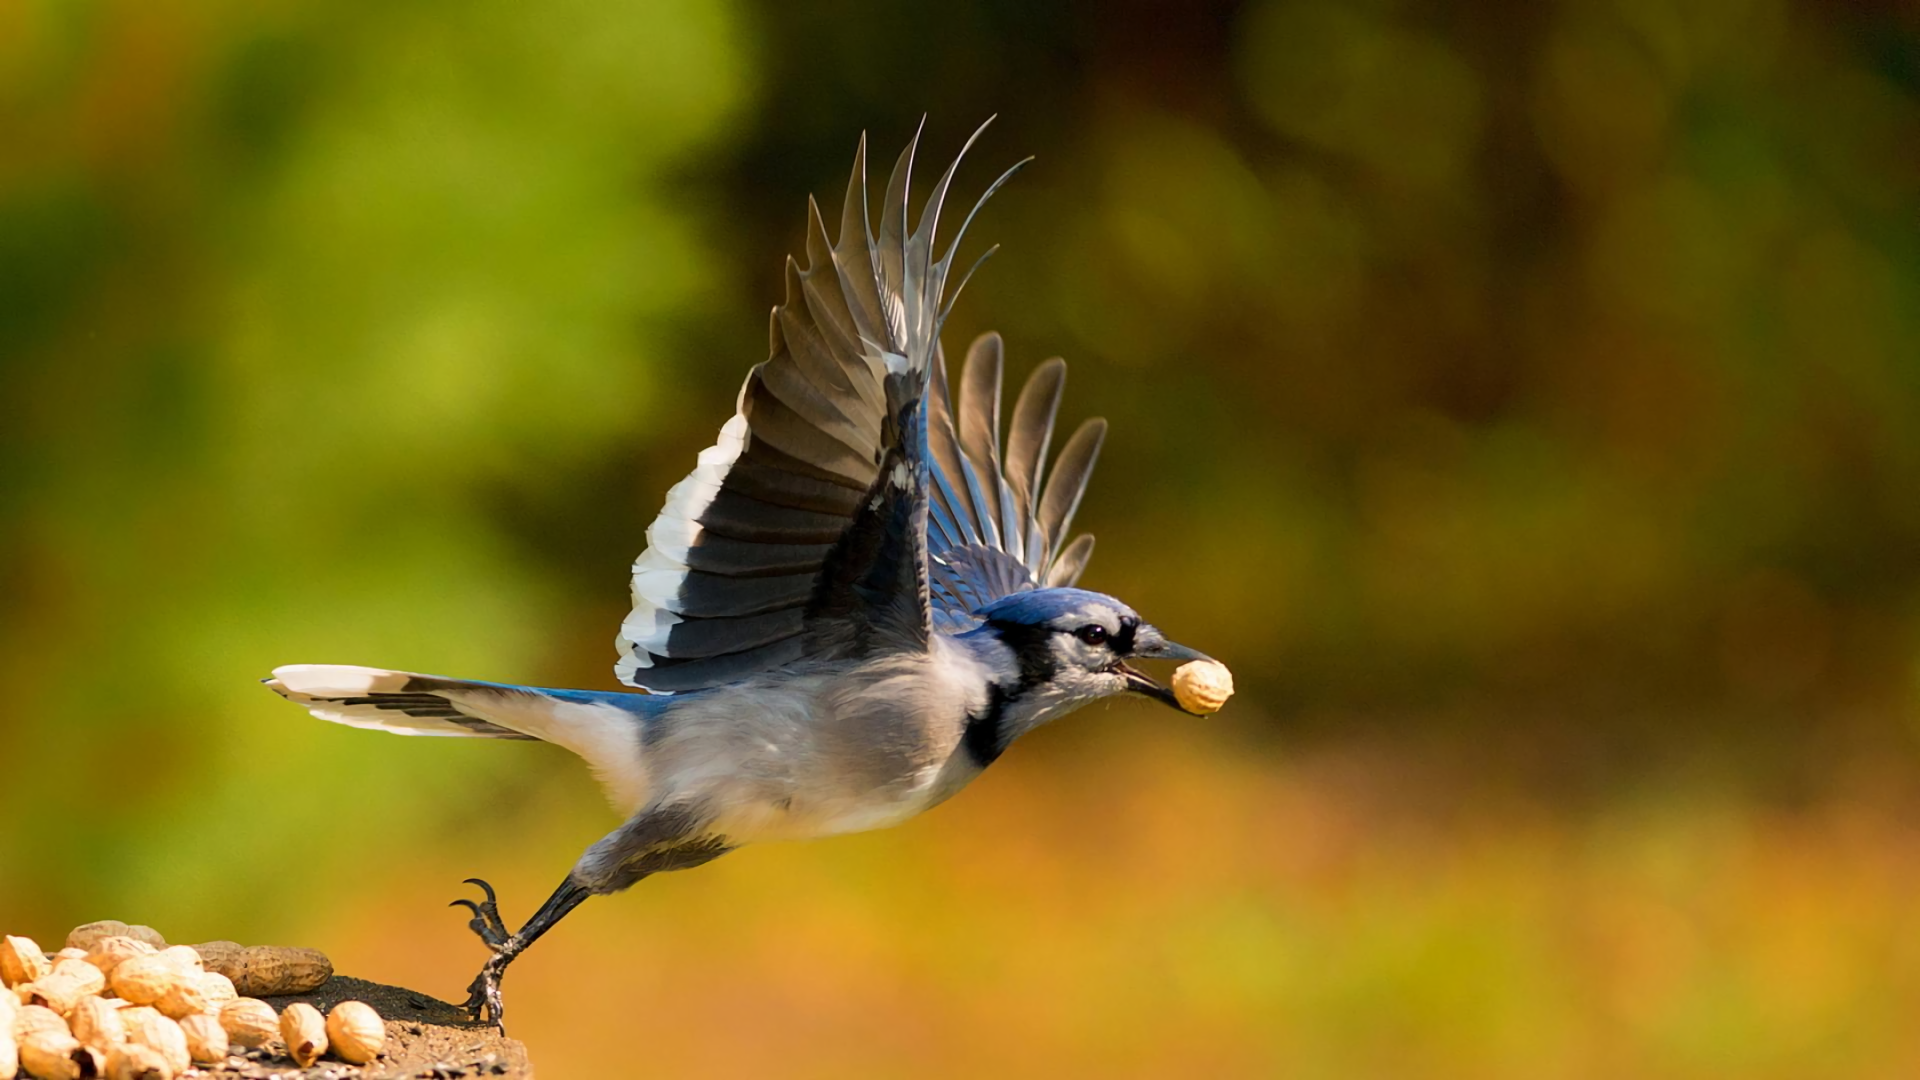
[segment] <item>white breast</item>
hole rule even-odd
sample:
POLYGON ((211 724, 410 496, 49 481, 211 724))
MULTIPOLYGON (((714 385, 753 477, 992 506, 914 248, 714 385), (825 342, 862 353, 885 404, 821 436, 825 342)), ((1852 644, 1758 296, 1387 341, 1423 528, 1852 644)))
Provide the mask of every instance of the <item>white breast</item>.
POLYGON ((715 814, 714 829, 737 843, 817 837, 887 827, 904 821, 951 795, 966 780, 953 769, 968 709, 978 708, 984 683, 969 664, 952 664, 944 638, 933 654, 892 660, 884 668, 844 667, 703 694, 672 717, 669 730, 647 750, 657 798, 685 798, 705 804, 715 814))

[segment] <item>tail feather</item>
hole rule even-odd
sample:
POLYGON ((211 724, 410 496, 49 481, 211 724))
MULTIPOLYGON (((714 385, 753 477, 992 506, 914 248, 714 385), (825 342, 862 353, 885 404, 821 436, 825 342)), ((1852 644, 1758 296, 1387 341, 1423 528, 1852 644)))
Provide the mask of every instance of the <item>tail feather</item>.
POLYGON ((316 717, 344 725, 407 735, 536 739, 533 735, 493 722, 482 708, 460 708, 459 697, 446 692, 467 688, 512 693, 522 688, 463 682, 380 669, 337 665, 290 665, 277 668, 264 684, 277 693, 307 708, 316 717))
POLYGON ((561 690, 492 683, 346 665, 289 665, 276 668, 264 685, 321 719, 350 726, 407 735, 469 737, 547 741, 567 748, 586 760, 619 808, 632 810, 644 802, 647 785, 641 754, 643 724, 671 699, 648 694, 561 690))

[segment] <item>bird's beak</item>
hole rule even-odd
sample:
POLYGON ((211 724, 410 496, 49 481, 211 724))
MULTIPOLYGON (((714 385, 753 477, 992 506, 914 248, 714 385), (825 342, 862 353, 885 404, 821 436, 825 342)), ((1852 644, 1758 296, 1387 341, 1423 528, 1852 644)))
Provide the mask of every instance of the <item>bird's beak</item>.
MULTIPOLYGON (((1134 648, 1129 657, 1136 659, 1162 659, 1186 662, 1212 659, 1197 651, 1167 640, 1155 627, 1141 625, 1136 632, 1134 648)), ((1119 673, 1125 677, 1127 691, 1143 694, 1190 715, 1202 715, 1183 708, 1171 690, 1155 681, 1144 673, 1123 661, 1117 665, 1119 673)))

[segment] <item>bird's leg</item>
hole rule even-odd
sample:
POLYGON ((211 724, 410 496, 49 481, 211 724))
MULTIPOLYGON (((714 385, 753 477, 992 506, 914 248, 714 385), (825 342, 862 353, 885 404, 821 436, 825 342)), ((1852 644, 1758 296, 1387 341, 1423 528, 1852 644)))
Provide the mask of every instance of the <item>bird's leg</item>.
POLYGON ((518 931, 509 934, 498 911, 494 890, 481 879, 467 879, 482 889, 486 897, 485 901, 457 900, 449 906, 466 906, 475 914, 469 925, 487 946, 492 954, 469 987, 470 995, 464 1006, 475 1021, 488 1020, 503 1029, 503 1005, 500 984, 507 966, 523 951, 588 897, 593 892, 569 875, 540 908, 518 931))
POLYGON ((499 1026, 503 1013, 500 982, 510 962, 590 895, 620 892, 654 873, 700 866, 732 848, 726 838, 705 831, 706 818, 697 807, 674 804, 648 807, 588 849, 574 869, 534 915, 518 931, 508 934, 492 888, 480 879, 467 879, 485 893, 484 901, 455 900, 453 906, 465 906, 474 914, 468 925, 493 953, 473 981, 465 1007, 475 1020, 490 1020, 499 1026))

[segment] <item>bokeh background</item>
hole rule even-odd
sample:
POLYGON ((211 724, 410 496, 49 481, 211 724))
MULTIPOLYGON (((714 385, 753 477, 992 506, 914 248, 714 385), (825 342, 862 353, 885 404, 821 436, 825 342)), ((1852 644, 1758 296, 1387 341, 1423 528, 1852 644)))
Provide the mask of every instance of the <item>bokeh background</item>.
POLYGON ((1101 537, 1088 579, 1237 669, 1240 698, 1205 722, 1125 701, 1036 733, 958 800, 896 831, 745 852, 583 908, 512 971, 512 1021, 546 1075, 781 1076, 1895 1076, 1920 1072, 1920 8, 1886 1, 1663 0, 799 4, 10 0, 0 24, 0 929, 50 938, 94 917, 150 922, 181 942, 219 937, 320 945, 347 971, 457 998, 482 956, 448 901, 484 874, 521 919, 613 819, 575 760, 546 746, 389 738, 313 722, 256 685, 280 662, 349 662, 543 684, 611 688, 612 640, 645 524, 723 419, 764 334, 809 192, 836 201, 862 129, 886 161, 928 114, 927 157, 943 162, 983 117, 1000 115, 962 174, 969 193, 1019 156, 1038 157, 976 223, 973 244, 1004 243, 959 304, 947 341, 1004 330, 1016 372, 1054 353, 1071 359, 1067 415, 1108 415, 1115 429, 1080 522, 1101 537))

